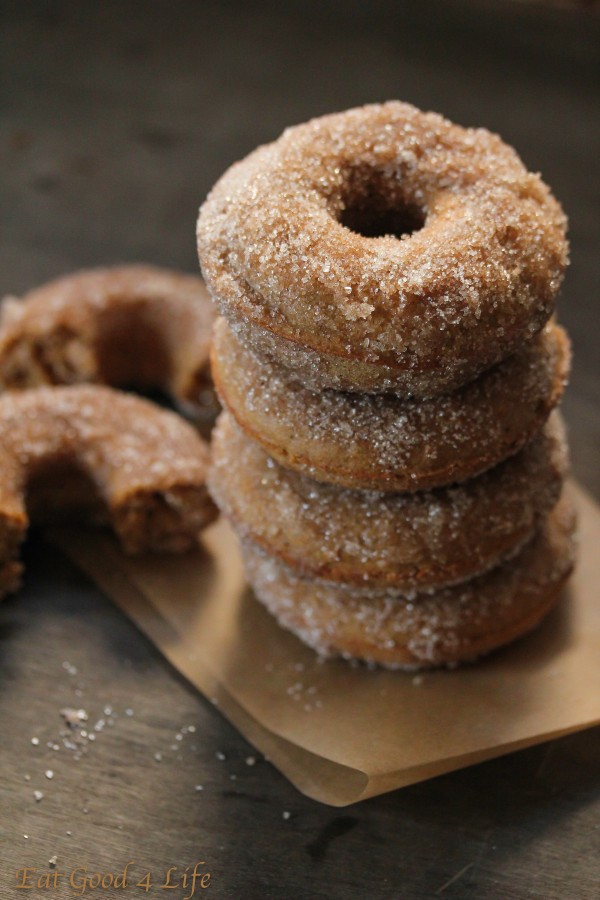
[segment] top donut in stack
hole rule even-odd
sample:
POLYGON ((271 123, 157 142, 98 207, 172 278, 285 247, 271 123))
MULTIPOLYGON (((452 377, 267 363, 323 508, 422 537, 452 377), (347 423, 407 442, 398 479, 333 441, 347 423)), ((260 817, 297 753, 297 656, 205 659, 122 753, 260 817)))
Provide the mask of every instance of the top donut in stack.
MULTIPOLYGON (((224 405, 244 432, 267 453, 271 464, 294 470, 307 528, 319 528, 329 553, 359 564, 372 533, 354 533, 353 546, 332 547, 323 513, 323 491, 332 510, 370 506, 372 521, 387 514, 391 493, 404 512, 420 504, 435 531, 434 506, 455 523, 443 539, 451 555, 464 539, 465 508, 484 495, 495 468, 547 442, 547 454, 539 465, 547 486, 528 507, 529 526, 516 538, 515 511, 504 510, 496 523, 497 541, 483 561, 475 535, 472 557, 433 581, 396 577, 394 553, 380 555, 392 618, 414 602, 408 598, 466 583, 482 595, 472 578, 497 576, 504 588, 511 579, 497 569, 550 528, 547 544, 564 537, 555 587, 570 567, 571 518, 563 506, 548 519, 565 471, 565 449, 558 422, 543 426, 561 396, 569 370, 567 335, 551 318, 567 259, 566 219, 542 179, 526 170, 515 151, 484 129, 463 129, 438 116, 397 101, 327 116, 287 130, 275 143, 262 147, 227 171, 207 198, 198 221, 198 247, 203 274, 220 312, 213 348, 213 375, 224 405), (421 491, 411 508, 405 493, 421 491)), ((528 615, 513 602, 513 618, 502 633, 473 635, 462 646, 455 621, 420 653, 396 624, 387 629, 372 597, 383 584, 363 569, 356 616, 373 622, 343 643, 338 628, 349 609, 350 566, 330 565, 325 572, 296 551, 306 531, 291 537, 291 547, 266 539, 237 501, 243 486, 232 477, 234 443, 240 460, 249 458, 227 420, 218 430, 212 488, 217 500, 250 544, 248 569, 258 595, 289 625, 315 646, 398 665, 450 663, 485 651, 532 627, 542 616, 528 615), (256 560, 257 545, 267 551, 268 561, 256 560), (266 572, 275 559, 279 568, 266 572)), ((286 510, 271 502, 272 531, 283 533, 286 510)), ((420 555, 434 554, 433 541, 424 536, 420 555)), ((397 547, 401 530, 394 526, 385 538, 397 547)), ((459 600, 449 600, 454 619, 459 600)))

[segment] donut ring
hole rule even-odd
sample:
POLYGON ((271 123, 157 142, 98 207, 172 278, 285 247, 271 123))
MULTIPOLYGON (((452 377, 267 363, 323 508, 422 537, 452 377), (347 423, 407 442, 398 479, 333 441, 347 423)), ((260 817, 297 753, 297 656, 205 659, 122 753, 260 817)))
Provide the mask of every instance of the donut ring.
MULTIPOLYGON (((293 364, 282 348, 288 341, 291 357, 308 350, 313 385, 376 392, 389 389, 424 398, 454 389, 506 357, 542 327, 551 314, 567 261, 566 218, 540 177, 528 172, 513 149, 485 129, 467 129, 403 103, 389 101, 319 118, 285 131, 275 143, 260 148, 227 171, 210 193, 200 212, 197 234, 200 263, 209 288, 222 314, 272 333, 271 351, 282 365, 293 364)), ((296 376, 306 375, 307 365, 296 376)))
POLYGON ((217 412, 209 370, 209 350, 214 308, 200 278, 149 266, 132 265, 120 267, 82 271, 51 282, 6 305, 0 327, 0 387, 14 390, 47 384, 100 383, 124 388, 159 389, 192 412, 209 416, 217 412))
POLYGON ((250 543, 244 546, 244 558, 247 577, 257 597, 285 628, 293 632, 321 655, 337 655, 376 663, 388 668, 413 669, 453 665, 473 660, 526 634, 535 628, 560 599, 560 590, 573 567, 575 517, 570 503, 561 500, 540 531, 515 559, 473 580, 426 595, 406 597, 391 592, 377 593, 300 579, 291 570, 250 543))
POLYGON ((350 584, 389 587, 404 591, 435 589, 475 577, 514 555, 524 545, 559 498, 567 467, 567 448, 564 427, 557 412, 553 415, 542 433, 514 457, 465 484, 428 493, 392 494, 349 490, 319 483, 279 466, 237 428, 228 414, 223 412, 213 433, 211 466, 208 481, 210 494, 242 539, 249 538, 300 576, 350 584))
POLYGON ((18 560, 19 548, 26 535, 30 516, 40 521, 64 515, 108 519, 127 554, 151 551, 181 552, 195 545, 200 530, 218 515, 204 484, 209 458, 208 447, 192 427, 180 417, 145 400, 101 386, 72 386, 38 389, 0 395, 0 596, 18 587, 22 567, 18 560))
POLYGON ((570 356, 568 340, 563 329, 551 322, 520 351, 454 393, 426 401, 405 400, 389 395, 361 395, 330 391, 316 393, 285 377, 285 371, 271 364, 261 363, 236 340, 224 319, 219 318, 215 326, 211 359, 214 380, 221 400, 247 435, 257 441, 272 458, 286 467, 298 470, 320 481, 352 488, 385 491, 411 491, 429 489, 470 479, 514 454, 538 431, 562 395, 568 373, 570 356))

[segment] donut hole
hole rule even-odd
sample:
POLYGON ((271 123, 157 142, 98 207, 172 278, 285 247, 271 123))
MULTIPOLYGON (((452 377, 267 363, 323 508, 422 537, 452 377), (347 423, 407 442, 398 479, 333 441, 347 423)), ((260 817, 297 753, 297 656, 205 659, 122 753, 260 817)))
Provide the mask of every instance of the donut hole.
POLYGON ((154 389, 164 389, 172 377, 173 361, 169 344, 170 332, 151 304, 141 301, 136 304, 115 304, 101 313, 98 318, 95 345, 100 379, 105 383, 124 388, 135 389, 141 393, 154 389))
POLYGON ((398 239, 409 236, 423 227, 425 220, 423 213, 415 206, 406 205, 402 207, 388 208, 368 203, 362 203, 352 206, 346 206, 339 220, 342 225, 355 233, 368 238, 377 238, 387 236, 392 236, 398 239))
POLYGON ((416 202, 407 196, 403 187, 403 180, 400 174, 392 176, 387 172, 382 172, 372 168, 359 166, 349 169, 340 203, 339 223, 353 232, 367 238, 375 238, 390 236, 400 239, 409 236, 422 228, 426 220, 426 213, 416 202))
POLYGON ((25 488, 25 503, 29 520, 35 524, 48 524, 60 522, 92 521, 98 523, 106 521, 107 517, 106 507, 94 479, 80 461, 68 454, 57 453, 46 456, 31 467, 27 474, 27 480, 25 488))

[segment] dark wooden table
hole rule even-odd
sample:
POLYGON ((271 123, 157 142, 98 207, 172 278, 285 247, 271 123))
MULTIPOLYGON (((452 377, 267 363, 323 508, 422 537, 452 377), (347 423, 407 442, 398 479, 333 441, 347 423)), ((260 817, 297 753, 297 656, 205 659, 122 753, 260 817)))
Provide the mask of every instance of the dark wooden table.
MULTIPOLYGON (((467 124, 487 125, 514 143, 529 166, 542 171, 571 216, 572 266, 564 287, 561 314, 575 342, 575 367, 565 410, 571 431, 574 471, 586 487, 600 499, 597 246, 600 238, 597 171, 600 148, 598 53, 600 22, 591 14, 505 2, 331 3, 121 2, 21 2, 4 5, 0 59, 5 84, 0 144, 4 233, 0 248, 0 291, 16 293, 74 267, 141 259, 196 272, 194 225, 198 205, 223 168, 261 142, 274 138, 287 123, 372 100, 398 96, 467 124)), ((159 888, 171 866, 171 881, 198 860, 212 876, 209 891, 221 898, 250 898, 598 898, 600 894, 600 732, 599 728, 341 810, 324 807, 299 795, 266 761, 247 762, 254 752, 210 704, 194 692, 98 590, 38 538, 26 547, 27 585, 0 609, 1 811, 0 896, 74 896, 71 888, 16 890, 15 870, 117 872, 130 860, 135 882, 150 871, 152 887, 130 887, 130 896, 185 897, 190 890, 159 888), (61 708, 85 709, 90 739, 82 751, 63 747, 61 708)), ((89 890, 84 896, 123 896, 122 890, 89 890)))

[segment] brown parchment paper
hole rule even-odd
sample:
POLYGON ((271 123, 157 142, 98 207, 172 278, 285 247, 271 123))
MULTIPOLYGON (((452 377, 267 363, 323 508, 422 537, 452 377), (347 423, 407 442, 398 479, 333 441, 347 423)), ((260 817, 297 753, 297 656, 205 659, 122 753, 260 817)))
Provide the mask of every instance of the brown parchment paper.
POLYGON ((235 537, 222 519, 205 532, 200 550, 184 557, 131 559, 123 556, 114 540, 106 534, 62 529, 53 531, 49 537, 111 597, 186 678, 221 708, 225 716, 305 794, 327 804, 341 806, 600 723, 600 509, 581 489, 572 488, 580 513, 580 552, 578 565, 563 602, 536 633, 476 664, 455 670, 412 675, 350 666, 342 661, 322 662, 293 635, 282 630, 246 589, 235 537))

